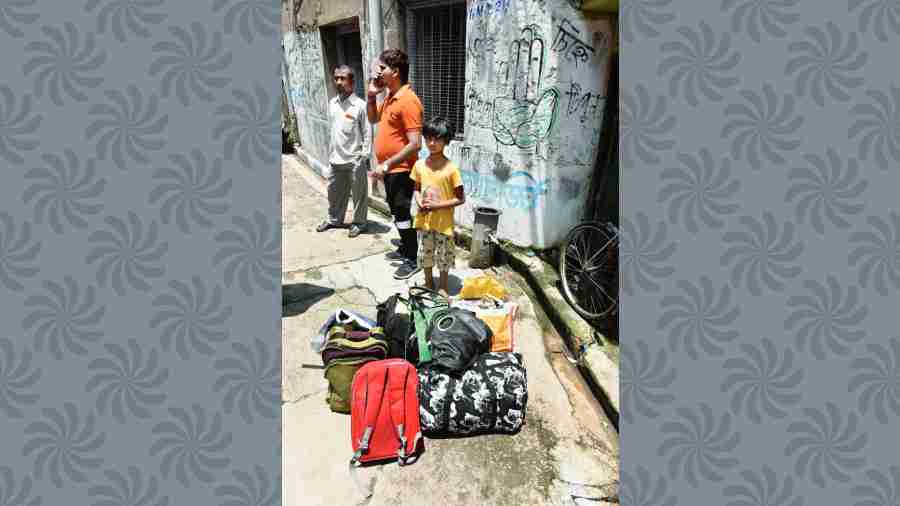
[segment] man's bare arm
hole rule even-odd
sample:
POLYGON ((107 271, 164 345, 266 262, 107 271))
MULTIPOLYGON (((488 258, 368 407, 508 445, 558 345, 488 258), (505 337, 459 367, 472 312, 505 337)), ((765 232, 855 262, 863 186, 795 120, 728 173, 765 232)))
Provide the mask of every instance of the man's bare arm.
POLYGON ((370 124, 377 124, 380 120, 380 116, 378 112, 376 99, 370 96, 367 102, 367 119, 370 124))
POLYGON ((407 159, 413 154, 417 152, 421 149, 421 131, 414 131, 412 132, 406 132, 408 143, 396 154, 385 161, 384 164, 389 169, 396 165, 403 160, 407 159))

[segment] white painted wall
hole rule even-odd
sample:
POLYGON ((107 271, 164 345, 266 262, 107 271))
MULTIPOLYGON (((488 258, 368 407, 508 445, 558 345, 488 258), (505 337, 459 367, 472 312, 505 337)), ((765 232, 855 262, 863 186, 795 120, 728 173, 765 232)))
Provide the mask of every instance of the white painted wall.
MULTIPOLYGON (((560 242, 583 214, 597 150, 604 108, 611 27, 608 20, 588 20, 566 0, 472 0, 468 3, 464 141, 451 143, 446 154, 460 166, 468 196, 466 204, 456 209, 457 224, 471 228, 476 206, 490 206, 502 211, 498 236, 521 246, 548 248, 560 242)), ((301 157, 318 173, 327 175, 328 143, 327 96, 320 34, 316 31, 284 34, 289 69, 290 97, 297 113, 302 147, 301 157)), ((374 54, 370 39, 363 44, 365 73, 374 54)), ((372 189, 374 194, 384 194, 380 187, 372 189)))
POLYGON ((288 79, 290 83, 288 94, 296 112, 299 132, 302 148, 301 156, 305 162, 321 175, 327 175, 330 137, 329 130, 330 126, 327 117, 327 96, 321 40, 318 30, 308 32, 289 32, 284 34, 284 44, 288 66, 288 79))
POLYGON ((609 57, 610 23, 605 20, 587 20, 566 0, 472 0, 468 6, 466 79, 466 116, 464 143, 453 142, 446 153, 460 166, 468 197, 466 204, 456 210, 458 224, 471 227, 476 206, 488 206, 502 210, 498 235, 519 245, 546 248, 557 244, 582 216, 598 146, 605 101, 605 79, 609 57))

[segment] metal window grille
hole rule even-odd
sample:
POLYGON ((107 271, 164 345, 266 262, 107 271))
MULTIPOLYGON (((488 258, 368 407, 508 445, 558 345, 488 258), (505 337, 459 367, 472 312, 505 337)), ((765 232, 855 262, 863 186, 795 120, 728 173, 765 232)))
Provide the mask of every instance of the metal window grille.
POLYGON ((432 5, 425 7, 411 7, 407 27, 410 61, 410 83, 423 104, 425 119, 435 116, 441 116, 450 121, 460 139, 464 124, 465 52, 466 5, 462 2, 440 5, 432 5))

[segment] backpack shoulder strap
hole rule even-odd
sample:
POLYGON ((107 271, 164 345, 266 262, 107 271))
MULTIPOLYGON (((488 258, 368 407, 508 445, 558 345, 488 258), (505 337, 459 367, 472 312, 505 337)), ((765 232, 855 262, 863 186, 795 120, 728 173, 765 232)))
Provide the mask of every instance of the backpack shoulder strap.
MULTIPOLYGON (((407 390, 410 372, 413 368, 406 363, 403 367, 392 367, 388 376, 390 410, 391 420, 397 432, 400 443, 398 450, 398 464, 402 466, 415 462, 414 455, 407 455, 406 422, 406 399, 408 394, 407 390)), ((412 447, 414 454, 421 437, 421 431, 415 435, 412 447)))
POLYGON ((359 490, 368 498, 372 496, 374 491, 360 483, 356 470, 359 466, 361 457, 368 451, 369 442, 379 415, 385 389, 387 388, 387 378, 388 368, 382 367, 375 370, 374 375, 371 370, 366 371, 364 398, 365 398, 365 413, 364 420, 365 428, 360 440, 358 448, 351 459, 349 465, 351 478, 359 490))
POLYGON ((388 368, 382 367, 374 370, 370 369, 364 372, 368 375, 365 379, 365 401, 364 430, 363 434, 360 439, 358 448, 351 461, 351 465, 356 465, 363 454, 367 452, 372 433, 374 430, 380 411, 386 386, 388 368))

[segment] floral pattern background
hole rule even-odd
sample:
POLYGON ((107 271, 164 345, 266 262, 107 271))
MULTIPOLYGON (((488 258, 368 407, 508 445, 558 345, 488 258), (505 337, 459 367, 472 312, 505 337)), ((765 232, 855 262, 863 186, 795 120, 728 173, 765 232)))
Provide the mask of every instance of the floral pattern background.
MULTIPOLYGON (((278 142, 278 1, 89 0, 82 2, 0 1, 0 39, 7 71, 0 86, 0 309, 0 431, 12 441, 0 467, 0 502, 30 504, 279 504, 281 475, 276 379, 280 374, 278 263, 280 258, 278 142)), ((893 430, 900 417, 900 335, 894 318, 900 283, 900 220, 894 206, 900 181, 900 98, 893 54, 900 37, 900 7, 893 1, 623 0, 621 18, 622 357, 623 363, 621 498, 623 505, 759 504, 797 506, 804 504, 893 505, 900 491, 893 430)))
POLYGON ((900 220, 891 189, 900 186, 900 84, 890 66, 892 50, 900 41, 900 4, 894 1, 717 0, 712 2, 623 0, 621 19, 621 271, 621 505, 685 506, 699 504, 793 506, 818 504, 897 505, 900 481, 890 426, 900 422, 900 335, 894 318, 900 286, 900 220))
POLYGON ((0 467, 0 504, 31 506, 58 504, 164 506, 178 504, 248 504, 271 506, 280 503, 280 322, 273 318, 279 305, 280 203, 270 197, 278 192, 279 30, 280 6, 278 0, 181 2, 170 0, 84 0, 80 1, 0 0, 0 46, 6 71, 0 82, 0 316, 0 430, 6 442, 0 467))

